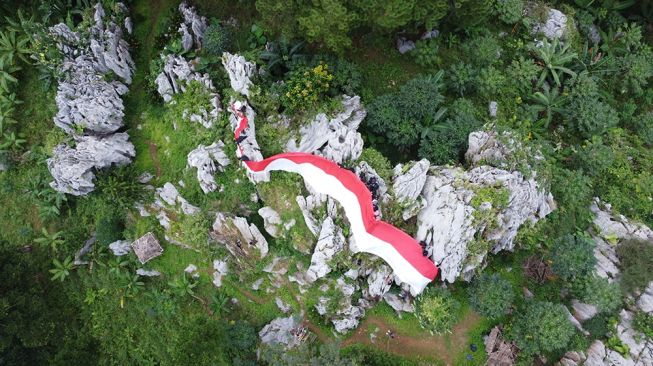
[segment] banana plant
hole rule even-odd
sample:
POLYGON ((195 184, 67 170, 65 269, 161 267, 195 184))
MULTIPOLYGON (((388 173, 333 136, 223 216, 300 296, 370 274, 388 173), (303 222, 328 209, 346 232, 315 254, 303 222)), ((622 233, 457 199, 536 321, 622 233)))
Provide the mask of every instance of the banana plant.
POLYGON ((34 240, 34 243, 50 247, 54 252, 58 252, 58 247, 66 241, 63 238, 63 231, 55 232, 51 234, 44 228, 42 228, 42 236, 34 240))
POLYGON ((22 134, 17 134, 14 132, 6 132, 3 136, 3 140, 0 144, 0 150, 9 149, 16 150, 21 148, 27 141, 26 139, 22 138, 22 134))
POLYGON ((0 92, 4 91, 4 92, 8 94, 10 93, 9 86, 11 84, 17 83, 18 79, 12 75, 14 73, 22 69, 17 66, 12 66, 5 58, 0 55, 0 92))
POLYGON ((306 58, 306 55, 300 52, 306 43, 303 41, 292 44, 282 37, 281 41, 268 43, 267 49, 259 54, 260 59, 267 62, 267 67, 271 72, 275 71, 279 75, 281 75, 291 68, 289 64, 306 58))
POLYGON ((18 59, 26 64, 29 64, 28 56, 31 52, 29 45, 30 39, 22 33, 22 35, 12 29, 7 29, 4 31, 0 32, 0 56, 6 59, 9 64, 15 64, 18 59))
POLYGON ((62 262, 55 258, 53 261, 54 268, 53 268, 48 271, 54 275, 51 278, 52 282, 58 280, 62 282, 67 278, 68 278, 72 271, 75 267, 72 258, 69 256, 62 262))
POLYGON ((570 50, 570 43, 562 45, 556 37, 551 43, 546 39, 544 39, 539 47, 534 47, 535 55, 543 69, 538 82, 538 86, 542 86, 546 80, 550 75, 557 86, 561 86, 561 82, 560 77, 564 74, 574 77, 577 74, 566 66, 576 59, 578 58, 577 54, 570 50))
POLYGON ((550 88, 548 84, 545 84, 542 92, 536 92, 531 99, 535 104, 531 106, 532 110, 536 113, 544 113, 545 117, 543 127, 544 129, 548 128, 555 113, 564 113, 565 109, 563 107, 567 99, 560 95, 557 88, 550 88))

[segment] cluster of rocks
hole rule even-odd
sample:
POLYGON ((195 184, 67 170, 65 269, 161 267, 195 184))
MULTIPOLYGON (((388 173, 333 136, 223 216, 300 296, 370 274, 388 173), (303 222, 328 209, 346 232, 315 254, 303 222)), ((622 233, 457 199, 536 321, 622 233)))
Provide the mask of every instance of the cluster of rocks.
MULTIPOLYGON (((184 110, 183 118, 194 123, 198 123, 207 128, 211 128, 218 120, 222 111, 220 98, 209 75, 205 73, 200 73, 195 70, 195 65, 199 62, 198 58, 189 61, 181 55, 169 54, 160 54, 163 61, 163 69, 155 80, 158 92, 166 103, 172 103, 174 95, 184 93, 192 82, 196 82, 206 93, 206 100, 201 100, 190 110, 184 110)), ((198 15, 193 7, 189 6, 185 3, 181 3, 178 8, 184 18, 179 28, 182 46, 185 52, 194 48, 201 49, 204 32, 207 27, 206 18, 198 15)))
POLYGON ((264 258, 268 252, 268 245, 267 241, 256 225, 248 223, 246 218, 235 216, 228 216, 222 213, 217 213, 212 229, 211 234, 212 238, 224 244, 237 261, 255 261, 264 258))
POLYGON ((404 208, 403 219, 417 218, 417 228, 416 239, 426 243, 425 251, 440 268, 441 277, 444 281, 453 282, 459 277, 470 280, 489 252, 496 253, 503 250, 513 250, 518 229, 524 224, 533 224, 550 213, 555 207, 552 195, 544 191, 536 180, 536 173, 527 178, 520 171, 511 171, 487 165, 476 165, 488 161, 477 156, 492 157, 494 161, 503 161, 511 150, 491 136, 496 133, 482 131, 470 134, 467 160, 471 165, 470 171, 459 168, 430 166, 427 160, 420 161, 409 167, 397 166, 393 180, 394 194, 404 208), (498 194, 504 189, 508 196, 506 207, 492 207, 498 202, 482 202, 476 207, 471 203, 481 189, 491 189, 498 194), (478 237, 488 243, 484 248, 478 245, 478 237), (495 142, 479 145, 482 142, 495 142))
MULTIPOLYGON (((627 346, 628 352, 625 356, 612 349, 600 340, 596 340, 585 352, 577 351, 568 352, 559 362, 560 365, 569 366, 585 365, 602 366, 612 365, 621 366, 648 365, 653 364, 653 342, 648 340, 633 327, 633 318, 637 312, 653 314, 653 281, 640 293, 635 293, 628 299, 626 308, 620 311, 618 323, 614 333, 623 344, 627 346)), ((653 231, 645 225, 631 221, 622 215, 617 215, 612 212, 610 205, 602 202, 596 197, 590 208, 595 215, 593 223, 594 231, 592 236, 596 244, 594 253, 597 260, 595 274, 612 282, 620 278, 619 261, 615 251, 616 247, 626 240, 640 240, 650 242, 653 246, 653 231)), ((585 304, 573 299, 573 315, 577 321, 583 322, 592 318, 598 314, 597 308, 590 304, 585 304)))
POLYGON ((292 316, 276 318, 262 328, 259 334, 262 344, 269 345, 280 345, 287 350, 291 349, 301 344, 305 341, 308 334, 308 329, 303 325, 301 316, 291 315, 292 316))
POLYGON ((127 42, 123 38, 123 26, 128 32, 131 28, 131 21, 126 17, 127 9, 121 2, 116 7, 118 13, 108 16, 99 2, 94 8, 94 22, 89 28, 79 32, 74 32, 66 25, 61 23, 49 28, 50 36, 55 40, 63 56, 63 61, 59 70, 63 76, 58 85, 56 100, 58 110, 53 123, 72 137, 74 141, 73 147, 63 143, 55 147, 52 156, 47 162, 48 168, 54 179, 50 184, 57 191, 79 196, 87 194, 94 190, 95 170, 117 165, 128 165, 135 155, 135 150, 126 133, 118 131, 123 127, 124 107, 121 97, 128 91, 127 85, 131 83, 134 64, 130 56, 127 42), (114 81, 108 81, 112 74, 114 81))
POLYGON ((208 193, 216 190, 218 187, 215 180, 214 175, 217 171, 223 171, 224 168, 230 164, 230 160, 224 150, 224 144, 220 139, 218 141, 208 146, 200 145, 188 154, 187 161, 188 166, 191 167, 197 168, 197 178, 200 186, 204 193, 208 193))

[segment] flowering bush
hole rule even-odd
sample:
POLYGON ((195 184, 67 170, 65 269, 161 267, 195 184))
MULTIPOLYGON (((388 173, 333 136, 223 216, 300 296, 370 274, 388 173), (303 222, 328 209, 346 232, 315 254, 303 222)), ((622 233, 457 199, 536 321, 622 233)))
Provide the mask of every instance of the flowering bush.
POLYGON ((327 64, 320 64, 312 68, 300 68, 290 73, 290 77, 285 81, 284 90, 281 99, 281 103, 287 110, 294 111, 306 110, 316 105, 320 99, 329 89, 333 76, 329 71, 327 64))

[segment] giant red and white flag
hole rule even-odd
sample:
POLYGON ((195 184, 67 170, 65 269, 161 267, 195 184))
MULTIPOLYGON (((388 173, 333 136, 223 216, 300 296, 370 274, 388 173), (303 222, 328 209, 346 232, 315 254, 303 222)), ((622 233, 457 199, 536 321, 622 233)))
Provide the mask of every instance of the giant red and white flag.
MULTIPOLYGON (((266 173, 277 170, 298 173, 318 193, 325 194, 338 201, 343 208, 350 223, 355 246, 352 250, 366 252, 379 256, 388 263, 401 281, 410 285, 413 293, 420 293, 437 276, 438 270, 434 263, 427 257, 423 256, 423 250, 417 241, 399 229, 375 217, 372 201, 372 195, 365 184, 352 172, 325 158, 307 153, 290 152, 275 155, 259 161, 243 160, 246 168, 253 174, 266 173)), ((231 107, 239 120, 233 135, 238 142, 241 134, 248 126, 249 121, 244 114, 231 107)))

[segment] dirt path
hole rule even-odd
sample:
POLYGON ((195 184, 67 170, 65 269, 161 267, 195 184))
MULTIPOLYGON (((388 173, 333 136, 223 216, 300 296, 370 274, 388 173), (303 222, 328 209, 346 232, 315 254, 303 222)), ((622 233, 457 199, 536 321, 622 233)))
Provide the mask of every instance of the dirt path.
POLYGON ((162 172, 161 166, 159 160, 158 161, 157 146, 153 142, 149 142, 148 145, 148 149, 152 162, 155 167, 156 171, 156 176, 157 178, 161 176, 162 172))
POLYGON ((362 344, 371 345, 391 353, 409 357, 422 356, 426 358, 438 358, 445 362, 446 365, 453 365, 455 355, 461 350, 468 346, 468 338, 467 333, 477 324, 480 319, 478 315, 470 311, 464 319, 453 328, 452 332, 448 337, 442 336, 434 336, 425 332, 424 335, 417 337, 404 334, 394 329, 381 318, 374 316, 370 316, 366 318, 352 335, 343 342, 343 346, 355 344, 362 344), (370 340, 369 329, 373 329, 379 327, 374 343, 370 340), (389 329, 396 334, 394 339, 389 338, 386 333, 389 329))

